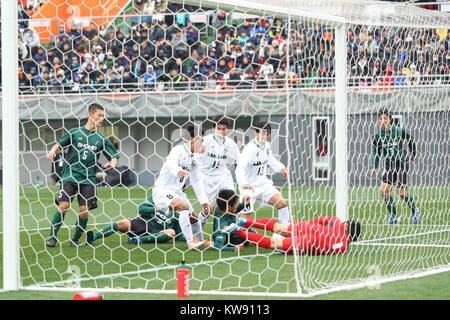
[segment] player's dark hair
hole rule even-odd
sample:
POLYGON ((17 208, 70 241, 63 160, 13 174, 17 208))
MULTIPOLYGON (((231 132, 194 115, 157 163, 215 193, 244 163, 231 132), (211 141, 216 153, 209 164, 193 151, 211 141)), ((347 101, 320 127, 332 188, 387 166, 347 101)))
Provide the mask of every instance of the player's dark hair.
POLYGON ((97 103, 91 103, 88 108, 88 112, 92 114, 96 112, 98 110, 100 110, 104 111, 104 107, 97 103))
POLYGON ((226 211, 228 207, 228 206, 232 206, 238 201, 238 197, 235 191, 231 189, 222 189, 218 192, 217 201, 217 207, 218 207, 220 211, 226 211))
POLYGON ((345 222, 348 223, 348 234, 352 242, 357 241, 361 234, 362 230, 361 224, 358 222, 353 220, 349 220, 345 222))
POLYGON ((390 111, 388 109, 383 107, 384 108, 379 109, 377 115, 377 117, 379 117, 383 115, 388 115, 389 119, 392 120, 392 115, 390 111))
POLYGON ((197 125, 195 125, 192 123, 191 123, 186 126, 186 129, 189 133, 189 137, 193 139, 197 137, 202 136, 204 135, 204 131, 202 127, 197 125))
POLYGON ((271 126, 268 122, 264 121, 259 121, 255 123, 254 123, 252 127, 257 133, 258 133, 263 130, 267 130, 267 131, 270 135, 271 131, 271 126))
POLYGON ((212 120, 212 126, 214 129, 217 125, 221 124, 222 125, 226 125, 228 129, 230 126, 230 119, 223 115, 216 115, 212 120))

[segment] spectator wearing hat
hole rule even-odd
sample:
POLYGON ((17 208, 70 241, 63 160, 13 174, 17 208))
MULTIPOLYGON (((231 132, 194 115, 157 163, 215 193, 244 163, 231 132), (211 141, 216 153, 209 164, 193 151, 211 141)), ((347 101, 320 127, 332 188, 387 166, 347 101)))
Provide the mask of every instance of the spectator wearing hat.
POLYGON ((103 50, 101 46, 99 45, 95 46, 94 45, 93 52, 94 59, 99 65, 99 63, 104 62, 106 56, 104 52, 101 50, 103 50))
MULTIPOLYGON (((69 85, 69 83, 68 79, 65 78, 64 73, 60 72, 56 75, 56 77, 52 82, 51 84, 52 86, 51 90, 55 92, 64 92, 67 85, 69 85)), ((81 78, 77 73, 78 79, 81 83, 81 78)))
POLYGON ((406 76, 406 82, 408 86, 413 86, 419 85, 421 80, 420 78, 421 76, 419 71, 417 71, 416 66, 415 64, 411 64, 409 67, 409 72, 406 76))
POLYGON ((152 89, 155 87, 156 79, 156 74, 154 70, 153 71, 153 66, 150 64, 149 64, 146 72, 143 77, 144 88, 147 88, 152 89))
POLYGON ((32 28, 28 28, 26 33, 24 35, 23 40, 26 45, 27 45, 29 52, 29 56, 34 57, 38 51, 39 46, 40 48, 40 43, 39 34, 32 28))
POLYGON ((172 36, 171 40, 171 44, 173 48, 173 56, 176 58, 180 58, 184 59, 187 55, 188 47, 187 42, 187 38, 186 33, 183 33, 180 29, 176 29, 175 33, 172 36))
POLYGON ((384 77, 383 75, 382 85, 385 86, 393 86, 394 84, 394 69, 390 66, 388 66, 384 71, 384 77))

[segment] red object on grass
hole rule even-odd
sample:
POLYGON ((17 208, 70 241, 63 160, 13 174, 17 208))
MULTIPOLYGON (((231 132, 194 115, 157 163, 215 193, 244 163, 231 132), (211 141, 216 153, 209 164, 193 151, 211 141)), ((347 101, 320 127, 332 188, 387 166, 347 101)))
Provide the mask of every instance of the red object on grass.
POLYGON ((177 297, 181 298, 188 297, 189 295, 189 268, 185 265, 184 261, 183 261, 181 266, 178 268, 177 273, 177 297))
POLYGON ((97 292, 78 292, 74 294, 73 299, 74 300, 101 300, 103 299, 103 295, 101 293, 97 292))

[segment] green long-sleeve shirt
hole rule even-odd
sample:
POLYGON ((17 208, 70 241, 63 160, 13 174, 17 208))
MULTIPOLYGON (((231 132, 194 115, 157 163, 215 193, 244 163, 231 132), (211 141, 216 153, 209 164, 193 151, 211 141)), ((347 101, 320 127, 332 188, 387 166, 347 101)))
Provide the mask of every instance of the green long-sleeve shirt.
POLYGON ((372 168, 378 169, 380 157, 385 157, 385 164, 394 163, 406 163, 409 161, 408 152, 405 151, 404 145, 407 144, 409 152, 412 156, 416 156, 416 143, 414 139, 406 129, 395 126, 391 126, 391 128, 387 131, 380 129, 374 136, 372 143, 372 168))
POLYGON ((151 194, 146 201, 139 205, 138 209, 140 217, 146 221, 149 226, 153 229, 158 230, 173 229, 177 235, 176 240, 184 240, 181 229, 179 225, 179 216, 178 212, 169 210, 168 212, 157 211, 156 212, 152 196, 151 194))
POLYGON ((213 230, 214 248, 225 251, 234 251, 236 245, 245 241, 237 235, 233 234, 229 234, 222 231, 224 227, 236 222, 237 218, 237 213, 243 210, 244 206, 241 202, 236 210, 236 214, 222 214, 218 208, 216 208, 214 214, 213 230))

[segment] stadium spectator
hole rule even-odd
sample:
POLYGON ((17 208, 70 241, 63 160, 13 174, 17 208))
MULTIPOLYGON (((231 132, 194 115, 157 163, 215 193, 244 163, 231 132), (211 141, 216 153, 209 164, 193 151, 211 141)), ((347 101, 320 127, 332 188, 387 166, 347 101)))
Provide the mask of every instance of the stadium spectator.
POLYGON ((394 86, 399 86, 401 87, 406 85, 406 78, 402 71, 400 70, 398 70, 394 79, 394 86))
MULTIPOLYGON (((52 35, 48 44, 40 43, 39 34, 30 28, 20 34, 18 45, 20 63, 19 83, 22 92, 33 93, 44 86, 45 70, 52 81, 56 81, 61 71, 66 85, 61 88, 88 86, 87 91, 99 88, 103 90, 125 90, 148 89, 148 80, 155 89, 160 82, 165 83, 173 68, 189 85, 176 85, 178 90, 190 88, 195 90, 207 88, 207 77, 211 85, 216 80, 216 88, 259 88, 282 87, 291 82, 298 86, 328 86, 334 83, 334 52, 332 36, 321 24, 312 25, 298 24, 288 36, 286 20, 280 19, 246 19, 239 23, 234 19, 227 23, 227 13, 221 10, 214 10, 209 13, 209 24, 216 28, 213 37, 200 36, 199 29, 188 19, 188 13, 196 11, 199 7, 158 0, 135 0, 133 13, 143 16, 126 18, 124 24, 98 25, 92 23, 86 27, 75 24, 67 27, 61 26, 56 35, 52 35), (147 75, 150 65, 155 75, 147 75), (288 49, 290 53, 289 64, 287 55, 288 49)), ((355 25, 348 32, 347 60, 349 65, 349 84, 369 86, 379 85, 428 84, 448 83, 450 58, 450 33, 446 30, 418 29, 355 25), (402 72, 415 64, 415 73, 402 72)), ((20 28, 28 28, 28 20, 39 1, 20 2, 24 24, 20 28)), ((164 88, 171 91, 174 87, 173 82, 164 88)), ((51 91, 57 92, 59 85, 51 91)))
POLYGON ((409 67, 409 72, 406 76, 406 82, 408 86, 415 86, 419 85, 421 80, 421 76, 419 71, 417 71, 416 66, 413 64, 412 63, 409 67))
POLYGON ((40 45, 40 41, 38 33, 32 28, 30 28, 32 27, 28 28, 23 38, 24 43, 26 44, 29 49, 29 55, 34 57, 36 54, 40 45))

